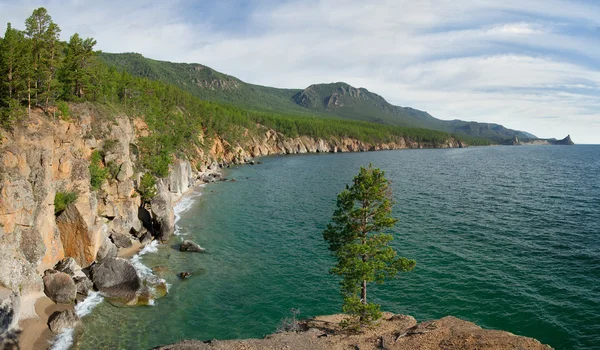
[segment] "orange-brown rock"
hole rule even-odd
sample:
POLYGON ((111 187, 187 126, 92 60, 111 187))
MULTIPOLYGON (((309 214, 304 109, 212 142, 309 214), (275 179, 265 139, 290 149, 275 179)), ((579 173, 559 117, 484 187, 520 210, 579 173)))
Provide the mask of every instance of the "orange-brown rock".
POLYGON ((377 349, 428 350, 448 349, 473 350, 497 350, 514 349, 547 350, 552 348, 534 339, 516 335, 503 331, 483 329, 475 324, 450 316, 438 320, 417 323, 414 317, 384 313, 382 320, 373 328, 360 333, 349 333, 341 330, 338 324, 346 316, 342 315, 321 316, 299 323, 303 331, 277 333, 261 339, 231 340, 222 341, 214 340, 207 342, 188 340, 173 344, 155 348, 162 350, 240 350, 285 349, 306 350, 343 350, 350 349, 373 350, 377 349))

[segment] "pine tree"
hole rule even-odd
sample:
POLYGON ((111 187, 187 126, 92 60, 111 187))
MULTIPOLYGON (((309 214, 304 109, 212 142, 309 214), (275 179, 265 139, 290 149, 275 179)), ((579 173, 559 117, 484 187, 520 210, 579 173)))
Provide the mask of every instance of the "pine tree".
POLYGON ((70 39, 66 47, 66 53, 60 76, 64 86, 63 96, 68 99, 74 97, 83 98, 87 91, 91 90, 95 72, 94 59, 94 53, 93 48, 96 43, 95 39, 89 38, 83 39, 76 33, 70 39))
POLYGON ((26 34, 32 41, 32 59, 34 82, 33 90, 36 104, 44 103, 47 108, 51 99, 55 98, 57 87, 56 72, 60 62, 60 58, 59 54, 60 48, 59 35, 61 31, 57 24, 53 22, 50 16, 45 8, 41 7, 33 11, 32 15, 26 19, 26 34))
POLYGON ((30 69, 31 52, 29 40, 25 38, 23 32, 15 29, 8 23, 4 38, 0 42, 0 107, 4 126, 10 126, 23 112, 20 104, 26 99, 27 91, 27 81, 31 74, 30 69))
POLYGON ((342 325, 357 329, 370 324, 381 317, 380 305, 367 302, 367 285, 372 282, 383 283, 385 279, 393 277, 400 271, 405 272, 411 271, 417 263, 404 257, 397 257, 397 253, 389 244, 393 239, 392 234, 378 233, 394 226, 398 220, 391 216, 392 206, 391 189, 383 171, 370 166, 367 168, 361 167, 359 174, 354 178, 352 186, 348 186, 338 195, 337 206, 332 219, 333 223, 328 225, 323 235, 336 259, 336 264, 330 273, 341 276, 341 293, 343 297, 343 311, 352 317, 342 325))

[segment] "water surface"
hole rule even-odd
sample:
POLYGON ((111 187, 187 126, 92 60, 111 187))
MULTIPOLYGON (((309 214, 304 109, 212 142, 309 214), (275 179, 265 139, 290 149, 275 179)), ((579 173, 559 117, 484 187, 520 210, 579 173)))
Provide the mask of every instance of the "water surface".
POLYGON ((229 169, 225 175, 238 181, 208 185, 178 223, 180 233, 197 242, 209 251, 205 254, 182 253, 177 250, 178 236, 155 253, 144 255, 143 262, 172 284, 169 295, 150 307, 124 308, 103 303, 84 319, 86 330, 77 347, 82 349, 147 348, 184 339, 222 339, 260 337, 273 332, 292 307, 301 309, 300 318, 339 312, 341 303, 336 277, 327 274, 333 263, 321 234, 334 210, 336 196, 358 171, 359 167, 370 163, 385 170, 392 183, 396 204, 394 213, 400 220, 394 231, 394 245, 402 255, 418 260, 415 270, 370 291, 370 295, 384 310, 412 315, 420 321, 454 315, 487 328, 501 329, 536 338, 558 349, 589 349, 600 343, 600 146, 531 146, 527 147, 491 147, 438 150, 409 150, 343 154, 319 154, 262 158, 263 164, 229 169), (175 276, 182 271, 193 271, 192 279, 181 281, 175 276))

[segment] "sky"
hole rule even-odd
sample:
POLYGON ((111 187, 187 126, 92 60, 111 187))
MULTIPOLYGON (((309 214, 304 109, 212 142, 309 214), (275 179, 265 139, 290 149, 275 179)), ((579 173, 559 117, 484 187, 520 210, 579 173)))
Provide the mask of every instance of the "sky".
POLYGON ((441 119, 457 119, 499 123, 513 129, 523 130, 544 138, 562 138, 570 133, 574 142, 600 144, 600 0, 509 0, 497 1, 475 0, 256 0, 252 1, 232 0, 197 1, 183 0, 154 1, 120 0, 88 1, 84 0, 56 1, 0 0, 0 26, 12 21, 13 27, 24 28, 24 21, 36 7, 44 6, 62 30, 61 39, 66 40, 74 33, 97 39, 96 48, 106 52, 137 52, 151 58, 176 62, 200 63, 250 83, 287 88, 304 88, 312 84, 343 81, 379 94, 393 104, 424 110, 441 119))

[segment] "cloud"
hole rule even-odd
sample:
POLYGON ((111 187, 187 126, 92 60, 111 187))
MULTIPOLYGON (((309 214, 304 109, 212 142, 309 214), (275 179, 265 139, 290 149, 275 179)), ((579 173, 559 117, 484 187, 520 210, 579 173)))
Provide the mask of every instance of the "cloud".
POLYGON ((525 130, 544 137, 561 137, 570 132, 576 142, 600 143, 600 34, 600 5, 593 2, 552 0, 540 1, 505 0, 500 2, 431 0, 411 1, 382 0, 369 2, 355 0, 223 1, 219 2, 182 0, 170 2, 123 1, 43 1, 39 3, 0 0, 0 26, 7 20, 19 25, 37 5, 46 6, 62 28, 64 39, 76 31, 96 38, 100 49, 110 52, 136 51, 152 58, 181 62, 199 62, 252 83, 282 87, 301 88, 317 82, 345 81, 378 93, 393 103, 425 110, 439 118, 496 122, 512 128, 525 130))

